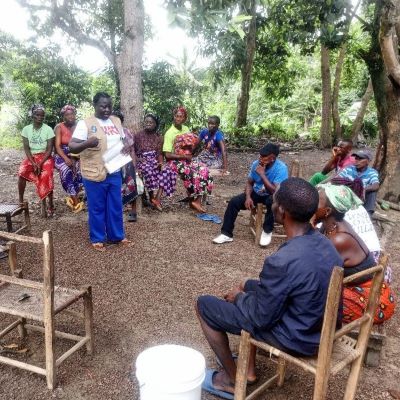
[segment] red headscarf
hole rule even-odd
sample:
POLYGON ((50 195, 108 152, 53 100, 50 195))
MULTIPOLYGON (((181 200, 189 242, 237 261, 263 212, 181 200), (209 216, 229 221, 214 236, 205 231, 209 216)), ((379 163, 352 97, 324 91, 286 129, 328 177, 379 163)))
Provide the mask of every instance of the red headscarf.
POLYGON ((185 119, 187 119, 187 111, 184 106, 180 106, 176 107, 173 111, 173 114, 174 116, 179 112, 183 114, 184 114, 185 119))

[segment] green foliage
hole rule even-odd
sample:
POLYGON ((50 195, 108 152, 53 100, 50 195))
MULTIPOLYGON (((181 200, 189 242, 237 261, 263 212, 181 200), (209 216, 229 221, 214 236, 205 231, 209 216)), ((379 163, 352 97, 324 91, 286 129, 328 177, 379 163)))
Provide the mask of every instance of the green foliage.
POLYGON ((0 112, 0 148, 21 148, 22 144, 22 139, 19 131, 16 126, 18 111, 16 107, 11 105, 7 103, 3 103, 1 107, 0 112))
POLYGON ((206 118, 205 103, 209 86, 204 85, 196 79, 201 77, 196 75, 198 71, 177 70, 173 66, 166 62, 158 62, 143 71, 144 104, 145 112, 152 112, 161 117, 161 130, 164 130, 171 125, 173 118, 172 113, 173 109, 179 105, 184 105, 188 112, 189 116, 189 121, 192 126, 203 126, 206 118))
POLYGON ((59 112, 64 105, 68 103, 78 106, 84 101, 90 101, 91 82, 88 74, 73 65, 68 63, 51 51, 47 50, 28 49, 23 51, 21 56, 15 58, 10 67, 12 71, 11 75, 13 80, 19 87, 22 113, 19 126, 29 123, 27 112, 32 104, 37 103, 43 104, 46 108, 46 122, 53 127, 60 119, 59 112))
POLYGON ((350 0, 316 0, 312 1, 284 0, 271 0, 269 10, 268 19, 273 26, 273 30, 284 37, 287 42, 300 45, 305 53, 312 53, 318 44, 322 43, 329 48, 337 48, 343 41, 348 22, 348 15, 352 7, 350 0))
POLYGON ((117 97, 117 91, 115 82, 115 78, 114 74, 112 70, 107 70, 97 75, 91 77, 91 87, 90 96, 92 97, 98 92, 102 91, 108 93, 113 99, 115 104, 117 97))
POLYGON ((243 148, 251 148, 256 147, 257 140, 260 136, 254 127, 248 126, 249 127, 234 128, 226 134, 226 140, 229 145, 234 147, 243 148))
POLYGON ((165 62, 159 62, 152 65, 150 68, 143 71, 143 80, 144 102, 145 113, 150 112, 154 113, 161 117, 162 121, 161 130, 172 123, 172 111, 176 106, 184 103, 184 94, 185 88, 180 81, 177 73, 169 63, 165 62))

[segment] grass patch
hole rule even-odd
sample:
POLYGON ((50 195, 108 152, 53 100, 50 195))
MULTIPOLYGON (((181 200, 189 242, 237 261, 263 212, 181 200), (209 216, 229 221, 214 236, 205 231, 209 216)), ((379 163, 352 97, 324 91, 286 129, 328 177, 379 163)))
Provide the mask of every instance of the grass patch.
POLYGON ((22 149, 22 140, 20 132, 17 127, 17 121, 18 109, 14 106, 6 104, 2 104, 0 112, 0 149, 22 149))

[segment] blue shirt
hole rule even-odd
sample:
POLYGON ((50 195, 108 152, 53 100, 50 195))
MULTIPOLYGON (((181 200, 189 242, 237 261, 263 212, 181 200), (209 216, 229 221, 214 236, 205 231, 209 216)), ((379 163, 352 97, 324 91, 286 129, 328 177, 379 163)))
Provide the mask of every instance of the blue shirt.
MULTIPOLYGON (((267 178, 272 184, 276 185, 281 183, 288 178, 288 169, 285 163, 278 159, 276 159, 274 163, 267 169, 265 170, 265 174, 267 178)), ((262 195, 268 195, 270 194, 266 189, 263 182, 261 177, 256 171, 257 166, 259 165, 259 160, 255 160, 252 165, 248 177, 254 181, 253 189, 257 194, 262 195)))
POLYGON ((214 133, 216 134, 211 134, 207 128, 205 128, 200 131, 199 138, 200 141, 203 141, 205 149, 207 149, 210 153, 216 155, 214 156, 219 157, 221 154, 221 149, 218 143, 224 140, 224 135, 222 131, 218 130, 214 133))
POLYGON ((377 171, 373 168, 368 166, 365 170, 361 172, 357 171, 356 167, 353 165, 345 168, 340 172, 338 176, 352 180, 356 178, 360 178, 362 180, 363 184, 364 187, 377 183, 379 183, 379 176, 377 171))
POLYGON ((305 355, 313 355, 317 353, 331 274, 335 266, 343 267, 343 261, 330 240, 314 229, 310 229, 305 235, 292 238, 283 244, 276 253, 266 258, 258 281, 249 281, 250 291, 236 295, 235 303, 245 317, 253 325, 255 337, 263 337, 263 332, 268 332, 285 348, 297 353, 305 355))

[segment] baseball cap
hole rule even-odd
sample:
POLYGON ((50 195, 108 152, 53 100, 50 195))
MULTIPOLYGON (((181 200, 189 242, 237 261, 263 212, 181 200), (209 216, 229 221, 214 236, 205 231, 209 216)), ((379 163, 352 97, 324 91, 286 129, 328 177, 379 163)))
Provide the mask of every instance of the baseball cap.
POLYGON ((362 149, 352 153, 352 156, 356 156, 362 159, 368 159, 370 162, 372 159, 372 153, 368 150, 362 149))

